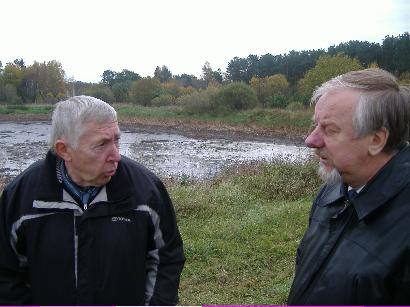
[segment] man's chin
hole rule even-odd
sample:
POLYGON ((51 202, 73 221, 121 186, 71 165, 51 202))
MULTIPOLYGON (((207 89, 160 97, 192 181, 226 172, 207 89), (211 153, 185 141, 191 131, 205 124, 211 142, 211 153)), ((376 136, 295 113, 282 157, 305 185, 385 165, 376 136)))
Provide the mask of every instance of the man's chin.
POLYGON ((320 178, 327 184, 333 184, 337 183, 341 181, 341 177, 338 171, 334 168, 330 168, 322 163, 319 163, 319 167, 318 172, 320 178))

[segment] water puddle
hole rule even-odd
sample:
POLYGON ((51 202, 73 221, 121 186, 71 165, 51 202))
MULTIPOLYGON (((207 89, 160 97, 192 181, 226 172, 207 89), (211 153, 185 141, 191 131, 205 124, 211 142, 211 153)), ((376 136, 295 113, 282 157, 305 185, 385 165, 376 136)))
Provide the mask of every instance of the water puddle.
MULTIPOLYGON (((272 161, 278 159, 285 159, 291 161, 303 161, 309 157, 310 153, 308 149, 304 147, 277 144, 266 142, 235 141, 222 139, 212 139, 206 140, 190 138, 175 134, 167 134, 141 133, 123 130, 120 143, 120 153, 141 163, 161 176, 170 177, 178 177, 182 176, 197 179, 203 179, 212 177, 226 167, 246 162, 259 161, 272 161)), ((51 124, 43 122, 17 123, 5 122, 0 124, 0 175, 15 176, 35 161, 43 158, 48 150, 47 140, 51 124)))

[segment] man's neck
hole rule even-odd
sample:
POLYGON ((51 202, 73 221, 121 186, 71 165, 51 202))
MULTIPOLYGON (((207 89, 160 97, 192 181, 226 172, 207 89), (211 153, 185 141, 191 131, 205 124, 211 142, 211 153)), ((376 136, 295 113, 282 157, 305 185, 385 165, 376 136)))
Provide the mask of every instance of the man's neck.
POLYGON ((395 152, 389 153, 382 152, 375 156, 372 156, 368 161, 368 163, 364 164, 361 168, 365 170, 365 172, 363 176, 357 180, 358 181, 348 183, 352 188, 357 189, 358 189, 365 186, 382 168, 397 154, 397 151, 393 151, 395 152))

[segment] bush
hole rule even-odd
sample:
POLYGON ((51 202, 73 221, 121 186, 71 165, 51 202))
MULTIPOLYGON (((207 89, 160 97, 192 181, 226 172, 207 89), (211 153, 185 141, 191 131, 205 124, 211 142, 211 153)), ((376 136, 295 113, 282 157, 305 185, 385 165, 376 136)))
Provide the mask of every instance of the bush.
POLYGON ((4 99, 7 103, 14 104, 21 104, 22 102, 22 100, 20 96, 18 96, 17 91, 14 85, 10 84, 6 84, 3 91, 4 99))
POLYGON ((111 88, 113 94, 116 102, 124 102, 128 101, 128 91, 130 84, 130 82, 120 82, 113 84, 111 88))
POLYGON ((257 97, 255 91, 248 85, 242 82, 234 82, 230 84, 221 88, 218 94, 217 94, 213 103, 214 105, 214 110, 219 113, 224 112, 236 110, 244 110, 252 108, 256 106, 257 102, 257 97))
POLYGON ((129 98, 132 103, 139 104, 145 106, 149 106, 154 98, 161 96, 164 92, 158 79, 154 78, 147 77, 133 82, 129 90, 129 98))
POLYGON ((163 95, 162 95, 151 100, 151 105, 155 107, 164 106, 168 106, 177 104, 176 103, 176 99, 174 96, 167 94, 163 95))
POLYGON ((302 100, 307 103, 316 87, 321 85, 324 82, 332 78, 345 73, 352 71, 363 69, 362 65, 361 65, 357 59, 353 59, 341 53, 334 56, 326 55, 320 56, 313 68, 308 70, 305 74, 303 78, 298 81, 298 94, 301 99, 302 100))
POLYGON ((111 103, 115 101, 115 99, 111 89, 108 88, 104 86, 93 86, 84 90, 84 94, 90 96, 100 99, 108 103, 111 103))
POLYGON ((213 113, 213 101, 215 100, 215 96, 219 93, 219 89, 215 87, 208 87, 207 89, 200 91, 194 91, 193 93, 179 97, 177 100, 177 104, 183 106, 186 111, 190 113, 213 113))
POLYGON ((266 106, 272 108, 284 108, 287 106, 287 102, 286 97, 282 94, 275 94, 271 96, 266 100, 266 106))
POLYGON ((286 109, 293 111, 302 110, 305 108, 304 104, 298 101, 294 101, 290 102, 287 106, 286 109))

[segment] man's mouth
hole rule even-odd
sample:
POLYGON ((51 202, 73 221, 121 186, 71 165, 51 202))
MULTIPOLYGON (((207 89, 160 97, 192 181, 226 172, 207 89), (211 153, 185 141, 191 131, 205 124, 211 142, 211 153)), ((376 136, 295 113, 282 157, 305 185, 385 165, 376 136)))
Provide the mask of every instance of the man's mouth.
POLYGON ((110 177, 114 176, 115 172, 116 174, 116 169, 113 170, 105 172, 106 176, 110 177))

